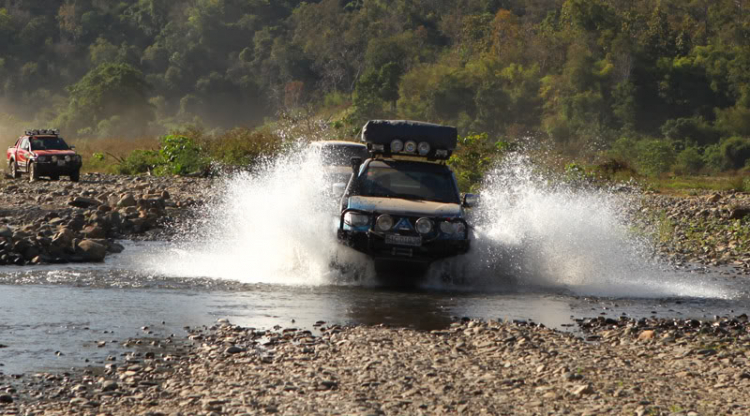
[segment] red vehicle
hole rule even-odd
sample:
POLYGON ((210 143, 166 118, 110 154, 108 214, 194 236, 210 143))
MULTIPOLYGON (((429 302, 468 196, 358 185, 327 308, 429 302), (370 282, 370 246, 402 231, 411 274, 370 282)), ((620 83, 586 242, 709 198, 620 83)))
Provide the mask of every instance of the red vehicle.
POLYGON ((8 173, 11 178, 19 178, 22 172, 29 174, 30 181, 34 181, 43 176, 48 177, 53 180, 58 180, 60 176, 69 176, 72 182, 78 182, 80 177, 81 157, 75 153, 74 148, 69 146, 59 135, 59 130, 31 130, 25 132, 25 135, 20 137, 12 147, 8 148, 6 156, 8 167, 8 173))

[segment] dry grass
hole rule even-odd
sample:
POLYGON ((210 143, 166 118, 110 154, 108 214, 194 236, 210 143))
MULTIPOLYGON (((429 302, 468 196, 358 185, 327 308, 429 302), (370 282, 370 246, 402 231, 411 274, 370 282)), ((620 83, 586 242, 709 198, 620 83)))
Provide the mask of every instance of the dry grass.
POLYGON ((77 140, 73 139, 67 140, 70 145, 76 146, 76 151, 81 155, 83 162, 82 170, 86 172, 112 172, 115 165, 123 158, 130 154, 133 150, 140 149, 158 149, 159 145, 158 138, 154 137, 144 137, 133 139, 112 138, 90 139, 85 139, 77 140), (103 161, 93 156, 97 154, 105 155, 103 161))
POLYGON ((654 178, 647 181, 648 185, 652 188, 666 194, 686 195, 691 193, 691 191, 727 191, 732 190, 739 191, 750 192, 748 179, 750 176, 738 175, 731 176, 724 174, 725 175, 707 176, 691 176, 664 178, 654 178))

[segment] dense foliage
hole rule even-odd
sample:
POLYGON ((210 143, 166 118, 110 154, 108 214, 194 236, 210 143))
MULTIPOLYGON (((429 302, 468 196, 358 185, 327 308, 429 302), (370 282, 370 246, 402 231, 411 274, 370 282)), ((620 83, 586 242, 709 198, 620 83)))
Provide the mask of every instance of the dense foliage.
POLYGON ((345 136, 371 118, 386 117, 420 119, 457 125, 463 135, 487 134, 487 146, 524 137, 549 139, 570 154, 595 155, 604 152, 654 175, 673 169, 684 171, 740 169, 747 166, 750 131, 750 2, 743 0, 359 0, 196 0, 184 3, 165 0, 65 0, 60 2, 7 0, 0 9, 0 126, 8 132, 30 124, 59 126, 71 136, 131 136, 163 133, 189 125, 226 129, 241 125, 253 127, 281 114, 327 115, 345 136))

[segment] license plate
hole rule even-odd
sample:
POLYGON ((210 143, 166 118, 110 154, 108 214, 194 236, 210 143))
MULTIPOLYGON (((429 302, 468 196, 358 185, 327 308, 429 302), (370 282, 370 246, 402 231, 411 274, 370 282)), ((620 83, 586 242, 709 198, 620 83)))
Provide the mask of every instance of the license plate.
POLYGON ((65 166, 65 161, 63 160, 58 160, 57 163, 58 166, 65 166))
POLYGON ((422 245, 422 241, 421 237, 417 236, 408 236, 394 235, 388 234, 385 239, 386 244, 395 245, 409 246, 414 247, 418 247, 422 245))

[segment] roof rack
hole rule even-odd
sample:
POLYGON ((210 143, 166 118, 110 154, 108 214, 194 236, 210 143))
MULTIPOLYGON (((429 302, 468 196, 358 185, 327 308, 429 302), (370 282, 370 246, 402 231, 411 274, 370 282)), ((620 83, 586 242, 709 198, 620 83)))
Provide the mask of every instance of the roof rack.
POLYGON ((29 136, 46 135, 59 135, 61 130, 57 129, 28 129, 26 130, 25 131, 25 135, 29 136))
POLYGON ((447 160, 451 155, 457 144, 458 130, 454 127, 416 121, 400 120, 371 120, 366 123, 362 131, 362 141, 366 142, 370 152, 388 157, 395 156, 405 156, 426 158, 430 160, 447 160))

